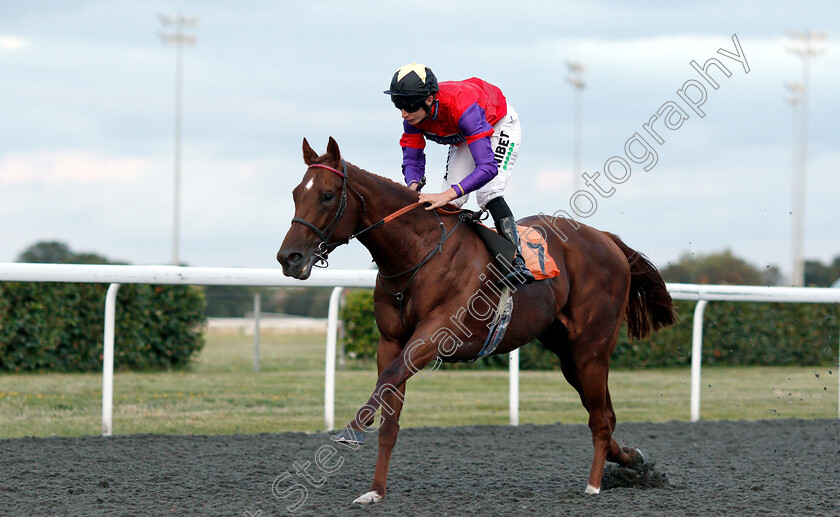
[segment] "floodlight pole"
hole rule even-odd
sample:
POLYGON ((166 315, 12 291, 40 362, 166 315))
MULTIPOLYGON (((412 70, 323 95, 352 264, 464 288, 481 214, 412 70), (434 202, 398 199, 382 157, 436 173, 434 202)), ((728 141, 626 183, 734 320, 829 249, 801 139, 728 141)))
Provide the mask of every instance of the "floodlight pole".
POLYGON ((570 74, 566 77, 566 81, 574 88, 574 183, 574 192, 580 191, 581 169, 581 90, 585 87, 585 82, 583 76, 585 69, 584 65, 578 62, 572 62, 570 61, 566 63, 570 74))
POLYGON ((195 46, 195 36, 184 32, 184 28, 194 28, 197 24, 198 16, 189 16, 181 14, 174 16, 159 14, 158 17, 165 29, 172 27, 172 32, 159 32, 160 37, 163 43, 168 46, 174 46, 176 51, 175 117, 174 138, 174 181, 173 204, 173 226, 172 265, 180 265, 180 203, 181 157, 182 81, 182 62, 183 46, 195 46))
POLYGON ((791 260, 792 267, 791 284, 795 286, 801 286, 803 282, 802 251, 802 235, 801 228, 804 222, 802 218, 802 209, 804 193, 804 183, 801 169, 802 165, 800 133, 802 125, 800 121, 804 88, 802 83, 793 83, 787 82, 786 87, 789 94, 786 99, 792 108, 791 172, 791 260))
POLYGON ((803 59, 803 78, 796 103, 801 104, 799 143, 799 153, 794 152, 794 158, 799 164, 794 167, 792 197, 792 236, 791 240, 792 254, 792 270, 791 285, 796 286, 804 286, 803 241, 804 237, 805 187, 806 182, 807 158, 810 63, 811 59, 825 52, 825 48, 822 44, 826 37, 825 33, 816 31, 790 31, 789 35, 790 41, 786 49, 803 59))

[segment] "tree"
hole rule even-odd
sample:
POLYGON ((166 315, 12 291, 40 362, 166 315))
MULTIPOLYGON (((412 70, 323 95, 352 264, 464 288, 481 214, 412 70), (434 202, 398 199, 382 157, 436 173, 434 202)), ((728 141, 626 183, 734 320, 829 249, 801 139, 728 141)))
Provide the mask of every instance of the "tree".
POLYGON ((747 285, 766 285, 776 283, 779 276, 778 268, 774 266, 767 266, 765 273, 754 266, 735 256, 728 249, 722 252, 705 255, 699 255, 684 253, 677 263, 669 265, 661 270, 662 277, 668 282, 704 284, 747 285))
POLYGON ((261 297, 261 311, 265 313, 275 313, 311 317, 326 317, 332 288, 326 287, 291 287, 279 289, 238 286, 206 286, 204 290, 207 303, 207 317, 242 317, 253 310, 255 294, 260 293, 261 297))
MULTIPOLYGON (((209 317, 244 317, 246 313, 253 311, 254 305, 254 294, 263 291, 255 287, 224 285, 208 285, 204 287, 205 298, 207 303, 206 315, 209 317)), ((263 303, 261 310, 267 312, 271 312, 271 308, 263 303)), ((261 300, 266 301, 266 296, 263 296, 261 300)))
POLYGON ((276 312, 293 315, 312 317, 326 317, 328 312, 329 300, 332 292, 332 288, 326 287, 298 287, 275 290, 271 298, 271 302, 276 312))
POLYGON ((32 263, 71 263, 74 255, 66 244, 56 241, 46 241, 37 243, 31 246, 17 257, 17 262, 32 263))
POLYGON ((124 263, 122 262, 113 262, 97 254, 88 252, 78 253, 73 252, 67 244, 57 241, 42 241, 33 245, 28 248, 18 256, 17 262, 30 263, 82 264, 107 264, 124 263))
POLYGON ((816 287, 829 287, 840 278, 840 256, 838 254, 830 265, 825 265, 816 260, 807 260, 804 264, 804 285, 816 287))

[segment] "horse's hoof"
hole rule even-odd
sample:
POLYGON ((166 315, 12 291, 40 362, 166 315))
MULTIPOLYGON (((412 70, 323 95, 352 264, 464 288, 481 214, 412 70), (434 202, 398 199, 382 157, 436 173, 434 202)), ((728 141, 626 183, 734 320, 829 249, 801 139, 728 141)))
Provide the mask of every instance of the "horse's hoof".
POLYGON ((364 432, 356 430, 349 428, 344 428, 339 434, 331 437, 331 440, 338 443, 342 443, 363 444, 364 442, 365 436, 364 432))
POLYGON ((646 460, 642 452, 639 448, 634 448, 624 447, 621 449, 632 457, 629 462, 626 466, 632 468, 636 467, 640 467, 645 464, 646 460))
POLYGON ((639 448, 634 448, 637 457, 636 466, 645 464, 646 460, 645 457, 642 452, 639 448))
POLYGON ((587 486, 584 493, 588 495, 596 495, 600 493, 600 488, 597 488, 591 485, 587 485, 587 486))
POLYGON ((362 504, 375 503, 380 501, 384 498, 375 491, 369 491, 361 496, 354 500, 353 503, 360 503, 362 504))

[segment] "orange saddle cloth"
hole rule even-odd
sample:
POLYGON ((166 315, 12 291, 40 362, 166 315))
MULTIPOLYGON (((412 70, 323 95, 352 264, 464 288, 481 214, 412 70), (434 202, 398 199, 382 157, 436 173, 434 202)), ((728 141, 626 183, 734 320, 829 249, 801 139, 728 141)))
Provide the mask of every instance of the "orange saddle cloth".
POLYGON ((520 226, 518 224, 517 228, 519 235, 522 252, 524 258, 527 266, 537 280, 549 279, 559 275, 559 270, 554 260, 548 252, 547 244, 544 238, 540 232, 532 227, 520 226))

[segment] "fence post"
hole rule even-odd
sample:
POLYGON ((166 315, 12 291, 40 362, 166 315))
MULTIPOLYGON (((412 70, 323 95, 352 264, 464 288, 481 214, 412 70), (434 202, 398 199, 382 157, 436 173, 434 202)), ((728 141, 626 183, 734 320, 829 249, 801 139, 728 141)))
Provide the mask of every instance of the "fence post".
POLYGON ((260 323, 261 301, 261 295, 258 291, 254 296, 254 351, 253 366, 254 372, 260 372, 260 323))
POLYGON ((330 431, 334 429, 335 386, 336 360, 336 349, 338 326, 338 317, 340 298, 344 288, 342 287, 335 287, 332 292, 329 303, 327 337, 325 361, 325 390, 324 397, 325 401, 324 410, 324 419, 325 431, 330 431))
POLYGON ((692 345, 691 362, 691 391, 690 400, 691 422, 697 422, 700 418, 700 394, 701 372, 702 348, 703 317, 707 301, 703 299, 699 299, 695 308, 693 320, 692 345))
POLYGON ((115 283, 109 285, 106 296, 104 331, 103 356, 103 391, 102 414, 102 432, 103 436, 112 436, 113 379, 114 347, 115 325, 115 310, 117 294, 121 284, 115 283))
POLYGON ((509 379, 509 401, 510 425, 514 426, 518 426, 519 422, 519 355, 520 357, 519 348, 510 352, 509 379))
POLYGON ((340 320, 338 323, 338 356, 337 360, 339 369, 344 370, 346 361, 345 356, 346 358, 345 339, 345 330, 343 324, 340 320))

